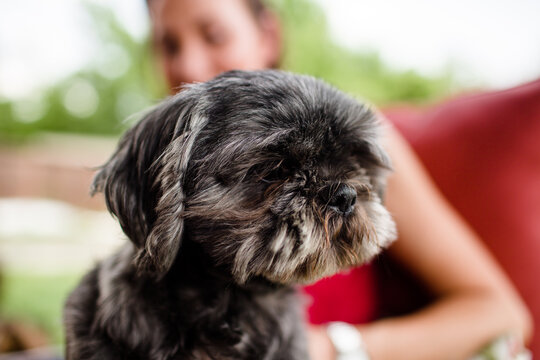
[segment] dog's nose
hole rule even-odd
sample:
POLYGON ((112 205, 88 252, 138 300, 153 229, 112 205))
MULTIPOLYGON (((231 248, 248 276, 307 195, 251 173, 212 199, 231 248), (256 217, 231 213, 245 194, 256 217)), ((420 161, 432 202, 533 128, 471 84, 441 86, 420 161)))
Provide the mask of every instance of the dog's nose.
POLYGON ((357 196, 356 190, 352 187, 348 185, 344 184, 337 184, 329 187, 325 192, 326 202, 329 207, 335 211, 343 214, 347 215, 353 211, 357 196))

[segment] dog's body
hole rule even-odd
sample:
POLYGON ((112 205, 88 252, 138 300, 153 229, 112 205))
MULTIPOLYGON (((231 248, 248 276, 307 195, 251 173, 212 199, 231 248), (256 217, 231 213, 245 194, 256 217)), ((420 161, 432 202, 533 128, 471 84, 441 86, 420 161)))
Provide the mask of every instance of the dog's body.
POLYGON ((387 160, 377 141, 376 118, 370 110, 325 84, 312 78, 275 71, 259 72, 229 72, 209 82, 191 86, 153 110, 123 137, 116 152, 96 177, 94 191, 104 191, 109 210, 117 217, 124 231, 132 242, 87 275, 68 300, 65 311, 67 359, 307 359, 301 309, 291 284, 310 282, 367 261, 393 240, 395 235, 393 222, 381 203, 387 160))

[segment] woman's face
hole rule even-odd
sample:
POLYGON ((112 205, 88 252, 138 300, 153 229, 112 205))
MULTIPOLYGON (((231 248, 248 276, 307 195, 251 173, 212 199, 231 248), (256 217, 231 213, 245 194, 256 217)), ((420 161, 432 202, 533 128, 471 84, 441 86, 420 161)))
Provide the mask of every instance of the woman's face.
POLYGON ((268 68, 278 61, 279 54, 278 33, 275 19, 269 19, 267 14, 257 20, 244 0, 151 0, 150 7, 153 29, 154 42, 170 88, 173 93, 181 84, 208 80, 223 72, 234 69, 251 70, 268 68))

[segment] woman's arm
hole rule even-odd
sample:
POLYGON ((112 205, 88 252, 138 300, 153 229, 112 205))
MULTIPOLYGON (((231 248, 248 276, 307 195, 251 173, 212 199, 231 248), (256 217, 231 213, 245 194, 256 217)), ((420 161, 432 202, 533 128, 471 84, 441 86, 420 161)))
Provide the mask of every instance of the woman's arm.
MULTIPOLYGON (((382 320, 366 325, 358 326, 372 360, 402 360, 465 359, 497 337, 506 333, 511 333, 525 340, 529 339, 532 331, 532 323, 528 311, 505 275, 494 261, 476 236, 438 192, 409 146, 395 130, 389 126, 386 147, 393 161, 394 172, 389 179, 386 200, 386 204, 397 224, 399 239, 390 249, 391 255, 415 274, 434 292, 438 299, 434 304, 410 315, 382 320)), ((320 349, 312 359, 330 359, 334 356, 328 348, 329 342, 321 328, 312 328, 309 337, 318 339, 320 349)))

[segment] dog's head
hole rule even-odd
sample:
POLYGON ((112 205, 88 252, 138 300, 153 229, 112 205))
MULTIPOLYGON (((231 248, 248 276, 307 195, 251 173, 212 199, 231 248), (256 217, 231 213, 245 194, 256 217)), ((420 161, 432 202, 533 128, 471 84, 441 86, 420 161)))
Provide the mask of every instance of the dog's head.
POLYGON ((207 82, 190 86, 151 111, 123 137, 116 152, 96 177, 93 191, 103 191, 109 208, 139 250, 135 261, 140 271, 162 276, 171 268, 184 241, 192 241, 200 245, 215 263, 228 269, 237 282, 242 283, 254 276, 261 276, 278 283, 309 282, 369 260, 395 238, 394 224, 382 203, 388 160, 378 141, 377 118, 369 108, 316 79, 277 71, 245 72, 233 71, 207 82))

